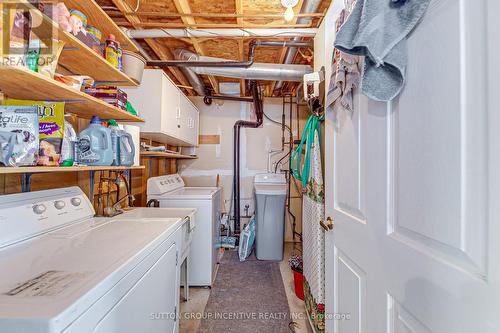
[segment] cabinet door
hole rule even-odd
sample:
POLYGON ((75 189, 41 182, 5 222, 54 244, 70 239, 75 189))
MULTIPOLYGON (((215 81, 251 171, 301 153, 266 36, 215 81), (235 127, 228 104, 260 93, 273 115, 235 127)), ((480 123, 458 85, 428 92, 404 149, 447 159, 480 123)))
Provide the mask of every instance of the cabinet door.
POLYGON ((199 112, 195 105, 191 103, 188 104, 190 105, 189 112, 189 119, 188 123, 189 133, 189 142, 194 146, 198 146, 199 128, 199 112))
POLYGON ((181 93, 173 83, 164 75, 162 82, 162 131, 166 134, 175 138, 180 138, 180 130, 181 126, 180 122, 181 116, 180 105, 181 93))
POLYGON ((188 144, 195 146, 198 144, 198 111, 194 105, 190 101, 187 97, 181 95, 180 100, 180 113, 181 117, 180 126, 180 138, 188 144))

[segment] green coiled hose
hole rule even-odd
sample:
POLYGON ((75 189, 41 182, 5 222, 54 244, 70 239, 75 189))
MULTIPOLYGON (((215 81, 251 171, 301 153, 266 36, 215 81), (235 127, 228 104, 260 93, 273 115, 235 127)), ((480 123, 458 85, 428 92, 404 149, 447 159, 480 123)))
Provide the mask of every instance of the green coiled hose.
POLYGON ((306 187, 309 180, 310 170, 310 163, 311 147, 314 142, 315 133, 318 132, 318 136, 321 137, 321 129, 320 124, 324 119, 324 115, 320 116, 316 114, 312 114, 307 121, 303 132, 301 140, 298 146, 292 154, 291 158, 292 174, 297 180, 301 180, 304 187, 306 187), (306 149, 304 162, 301 170, 301 158, 304 149, 304 145, 307 145, 306 149))

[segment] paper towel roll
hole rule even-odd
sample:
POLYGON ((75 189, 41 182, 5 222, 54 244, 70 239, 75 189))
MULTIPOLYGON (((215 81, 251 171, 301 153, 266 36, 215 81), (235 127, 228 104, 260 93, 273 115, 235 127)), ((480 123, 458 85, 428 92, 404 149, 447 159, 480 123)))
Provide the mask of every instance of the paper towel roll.
POLYGON ((123 125, 124 131, 125 131, 131 135, 134 143, 135 151, 134 162, 134 166, 139 166, 140 164, 140 126, 130 125, 125 124, 127 125, 123 125))

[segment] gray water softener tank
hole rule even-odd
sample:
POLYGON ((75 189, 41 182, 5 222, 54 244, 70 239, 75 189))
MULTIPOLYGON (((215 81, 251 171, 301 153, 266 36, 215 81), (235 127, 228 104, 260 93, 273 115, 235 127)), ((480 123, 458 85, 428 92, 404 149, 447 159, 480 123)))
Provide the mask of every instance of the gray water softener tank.
POLYGON ((287 182, 284 174, 267 173, 256 175, 254 181, 255 198, 256 238, 256 257, 260 260, 266 260, 279 261, 283 260, 284 244, 285 218, 285 204, 287 193, 287 182))

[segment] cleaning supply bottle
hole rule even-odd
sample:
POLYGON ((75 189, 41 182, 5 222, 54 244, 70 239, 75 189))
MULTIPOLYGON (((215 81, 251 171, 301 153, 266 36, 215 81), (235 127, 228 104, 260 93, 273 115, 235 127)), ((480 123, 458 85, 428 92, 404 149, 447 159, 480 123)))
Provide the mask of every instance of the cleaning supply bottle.
POLYGON ((116 68, 118 68, 118 44, 114 35, 110 34, 107 39, 105 45, 105 57, 108 62, 116 68))
POLYGON ((32 39, 29 44, 29 47, 28 52, 26 56, 26 66, 31 70, 35 72, 38 72, 38 68, 40 55, 40 40, 38 39, 32 39))
POLYGON ((133 139, 131 134, 125 131, 119 126, 115 120, 112 119, 108 121, 109 130, 110 128, 112 134, 113 156, 113 165, 130 166, 134 164, 135 151, 135 147, 133 139))
POLYGON ((134 141, 132 135, 124 130, 120 130, 119 141, 120 165, 125 166, 131 166, 134 164, 135 152, 136 154, 134 141))
POLYGON ((111 134, 111 130, 101 125, 101 120, 98 116, 93 116, 90 125, 80 133, 78 144, 78 163, 93 166, 108 166, 112 164, 113 160, 113 154, 111 134))
POLYGON ((120 43, 118 41, 117 44, 117 61, 118 65, 117 66, 118 70, 123 71, 123 50, 120 43))
POLYGON ((112 146, 113 154, 113 160, 112 165, 115 166, 119 166, 120 164, 120 148, 119 139, 121 132, 120 134, 120 129, 117 123, 114 119, 110 119, 108 122, 108 127, 111 131, 112 146))
POLYGON ((70 122, 65 119, 64 131, 64 135, 61 150, 61 157, 60 162, 61 160, 60 166, 73 166, 76 161, 76 147, 78 139, 76 132, 70 122))

